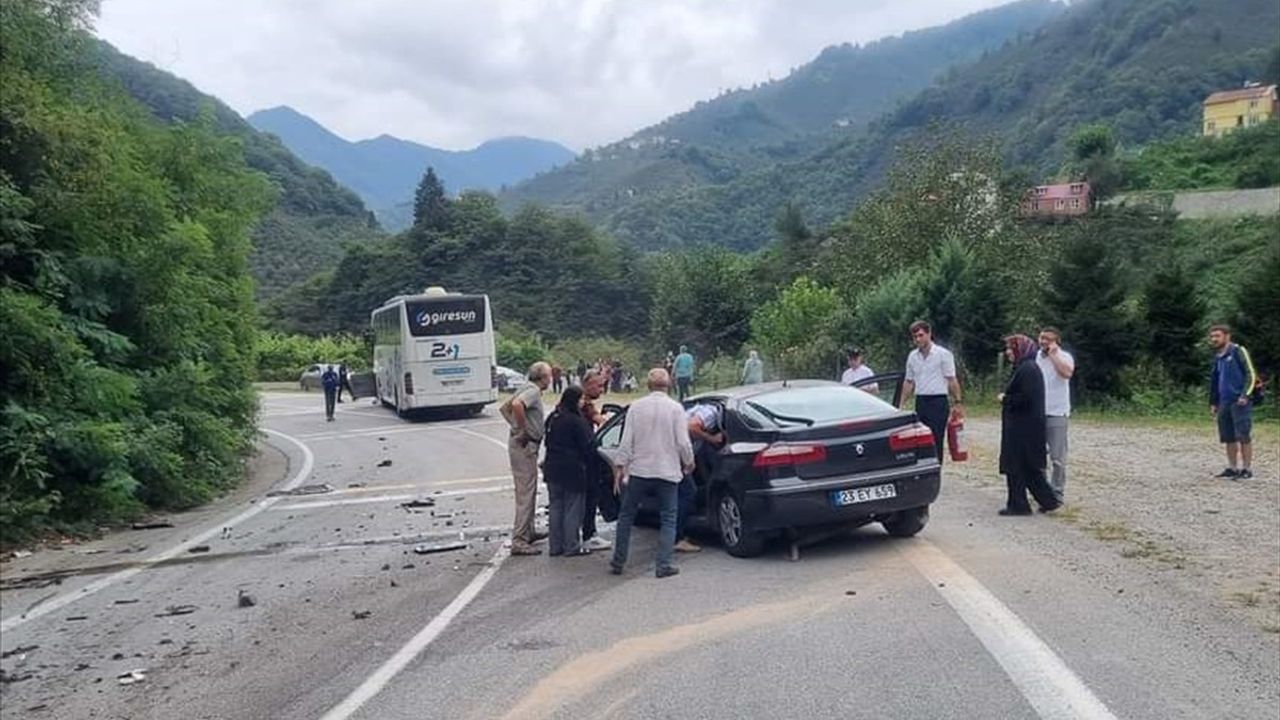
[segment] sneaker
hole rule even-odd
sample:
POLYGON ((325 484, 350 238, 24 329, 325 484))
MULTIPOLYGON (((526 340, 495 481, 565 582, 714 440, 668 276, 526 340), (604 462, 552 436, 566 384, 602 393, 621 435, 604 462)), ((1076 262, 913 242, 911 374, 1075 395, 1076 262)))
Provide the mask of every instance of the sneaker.
POLYGON ((1251 469, 1247 468, 1240 470, 1236 476, 1237 481, 1238 480, 1253 479, 1253 474, 1251 469))
POLYGON ((1240 471, 1230 467, 1225 469, 1220 473, 1214 476, 1215 478, 1232 479, 1239 477, 1240 471))
POLYGON ((682 539, 674 544, 673 548, 676 552, 685 553, 696 553, 701 552, 701 547, 687 539, 682 539))
POLYGON ((608 540, 599 535, 594 535, 583 543, 583 547, 589 550, 596 551, 608 550, 612 548, 612 543, 608 540))
POLYGON ((660 579, 676 575, 679 573, 679 569, 673 566, 659 567, 654 574, 656 578, 660 579))
POLYGON ((534 556, 542 554, 542 550, 527 544, 513 544, 510 551, 511 556, 534 556))

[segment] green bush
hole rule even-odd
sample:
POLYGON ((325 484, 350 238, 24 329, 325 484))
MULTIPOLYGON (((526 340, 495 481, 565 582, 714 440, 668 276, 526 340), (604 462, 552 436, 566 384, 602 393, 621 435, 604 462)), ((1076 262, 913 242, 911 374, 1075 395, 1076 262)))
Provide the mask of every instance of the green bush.
POLYGON ((258 337, 256 345, 257 354, 256 379, 260 381, 297 381, 300 374, 310 365, 316 363, 345 363, 353 372, 369 368, 370 352, 364 338, 350 335, 324 335, 316 337, 269 332, 261 332, 258 337))

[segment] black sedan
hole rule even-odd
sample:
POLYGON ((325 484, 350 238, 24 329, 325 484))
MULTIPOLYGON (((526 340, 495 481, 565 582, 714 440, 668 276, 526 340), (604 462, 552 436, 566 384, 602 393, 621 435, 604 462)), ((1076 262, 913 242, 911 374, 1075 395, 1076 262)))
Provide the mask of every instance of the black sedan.
MULTIPOLYGON (((895 408, 901 374, 871 377, 852 387, 824 381, 796 381, 745 386, 699 395, 686 402, 686 407, 709 404, 717 408, 726 440, 719 448, 703 448, 696 469, 697 506, 690 521, 715 530, 729 553, 742 558, 760 554, 770 536, 793 530, 860 526, 877 521, 893 536, 910 537, 922 530, 928 519, 928 507, 939 495, 940 472, 931 431, 919 422, 915 414, 895 408)), ((615 414, 597 433, 602 457, 619 445, 626 417, 625 408, 611 407, 615 414)), ((600 484, 607 483, 608 464, 600 462, 600 484)))

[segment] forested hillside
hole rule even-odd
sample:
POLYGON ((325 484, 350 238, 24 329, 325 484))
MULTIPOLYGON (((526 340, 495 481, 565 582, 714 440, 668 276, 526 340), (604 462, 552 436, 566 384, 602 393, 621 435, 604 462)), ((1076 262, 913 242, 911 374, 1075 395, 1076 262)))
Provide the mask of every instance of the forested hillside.
POLYGON ((776 163, 719 183, 643 194, 602 221, 619 238, 643 249, 709 243, 742 249, 761 247, 769 238, 773 221, 787 202, 795 202, 809 223, 823 225, 845 213, 881 181, 896 149, 935 131, 932 124, 940 119, 976 134, 997 133, 1007 160, 1028 182, 1055 174, 1068 154, 1068 141, 1079 124, 1102 121, 1112 125, 1121 148, 1198 131, 1201 101, 1210 91, 1263 77, 1270 53, 1280 40, 1280 4, 1267 0, 1083 0, 1028 35, 969 64, 952 68, 937 82, 859 132, 849 134, 799 160, 776 163))
POLYGON ((356 192, 377 215, 383 227, 393 231, 405 229, 412 221, 411 201, 416 184, 427 167, 432 166, 451 193, 474 189, 495 191, 572 160, 575 153, 557 143, 531 138, 515 137, 490 140, 470 150, 452 152, 385 135, 352 143, 331 132, 312 119, 289 107, 277 107, 252 113, 246 120, 255 128, 274 135, 306 162, 329 171, 342 183, 356 192))
POLYGON ((335 182, 328 172, 304 163, 274 138, 256 130, 220 100, 202 93, 190 83, 119 52, 105 42, 98 41, 86 49, 104 77, 122 87, 150 110, 155 117, 166 122, 195 122, 207 111, 216 130, 240 138, 249 167, 267 174, 279 189, 279 203, 255 225, 253 250, 250 261, 259 297, 264 299, 335 264, 341 256, 344 242, 365 243, 383 235, 372 215, 353 192, 335 182))
POLYGON ((237 483, 255 435, 256 398, 251 387, 256 320, 249 262, 252 229, 277 199, 271 178, 246 166, 244 137, 225 133, 212 117, 167 125, 94 70, 94 41, 87 30, 95 4, 89 0, 7 0, 0 4, 0 324, 5 334, 0 353, 0 541, 40 528, 81 529, 135 515, 147 507, 190 507, 237 483))
POLYGON ((869 122, 926 87, 950 66, 975 58, 1037 28, 1063 11, 1063 4, 1050 0, 1024 0, 935 27, 858 46, 844 45, 828 47, 814 59, 782 79, 727 93, 616 143, 585 152, 578 161, 525 182, 501 196, 504 206, 511 210, 529 201, 585 213, 589 218, 619 228, 646 248, 660 244, 645 242, 644 232, 632 232, 629 222, 614 219, 650 197, 679 194, 694 188, 723 184, 775 163, 801 159, 831 140, 856 133, 869 122))

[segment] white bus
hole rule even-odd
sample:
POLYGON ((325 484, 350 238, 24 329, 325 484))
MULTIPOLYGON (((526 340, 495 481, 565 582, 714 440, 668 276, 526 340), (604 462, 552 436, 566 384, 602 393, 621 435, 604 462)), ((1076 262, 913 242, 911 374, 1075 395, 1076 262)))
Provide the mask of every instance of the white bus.
POLYGON ((455 408, 476 412, 497 399, 497 389, 493 377, 496 364, 495 344, 489 298, 485 295, 452 294, 433 286, 420 295, 394 297, 370 314, 374 341, 373 369, 378 400, 402 416, 414 410, 429 408, 455 408))

